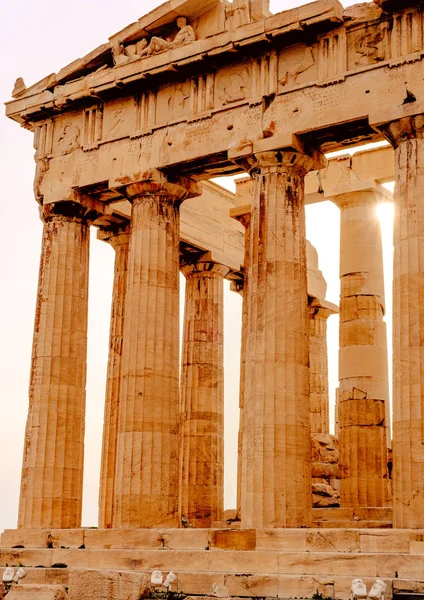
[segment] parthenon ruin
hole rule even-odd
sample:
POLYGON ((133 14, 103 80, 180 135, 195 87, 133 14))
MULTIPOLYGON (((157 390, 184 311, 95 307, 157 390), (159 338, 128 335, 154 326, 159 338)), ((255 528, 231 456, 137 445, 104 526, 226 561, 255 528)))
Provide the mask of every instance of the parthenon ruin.
POLYGON ((18 523, 0 537, 0 567, 25 567, 28 579, 7 589, 10 600, 123 599, 158 598, 155 571, 172 571, 181 596, 364 599, 350 586, 359 577, 369 589, 377 578, 387 597, 424 595, 424 400, 421 377, 424 372, 424 209, 419 202, 424 186, 424 4, 419 0, 376 0, 344 8, 339 0, 320 0, 272 15, 268 0, 169 0, 85 56, 29 87, 18 78, 5 114, 34 134, 36 170, 33 190, 43 224, 43 231, 18 523), (89 228, 115 250, 115 259, 97 529, 81 525, 86 394, 89 228), (224 511, 223 280, 243 297, 238 442, 237 505, 224 511), (329 302, 317 252, 305 237, 305 205, 330 200, 340 209, 340 306, 329 302), (395 205, 393 288, 393 389, 390 395, 381 231, 375 207, 388 200, 395 205), (336 431, 331 433, 328 375, 327 320, 339 312, 339 382, 335 411, 336 431), (186 279, 182 347, 179 334, 180 272, 186 279), (235 195, 210 180, 223 175, 238 176, 235 195), (351 148, 385 140, 388 144, 350 154, 351 148), (394 181, 394 195, 384 186, 394 181))

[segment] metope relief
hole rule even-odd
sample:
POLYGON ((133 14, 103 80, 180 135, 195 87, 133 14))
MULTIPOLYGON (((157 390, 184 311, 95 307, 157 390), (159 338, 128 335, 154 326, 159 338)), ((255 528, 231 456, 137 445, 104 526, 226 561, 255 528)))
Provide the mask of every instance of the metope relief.
POLYGON ((297 45, 285 51, 280 55, 279 68, 278 83, 280 91, 292 88, 296 86, 311 82, 316 80, 318 76, 318 72, 317 59, 318 51, 316 46, 297 45))
POLYGON ((215 106, 223 106, 248 99, 251 95, 251 87, 250 72, 249 68, 247 66, 224 70, 217 74, 215 86, 215 106))
POLYGON ((65 118, 55 124, 55 132, 53 144, 53 153, 58 154, 65 155, 69 154, 81 146, 81 132, 80 127, 75 118, 65 118))
POLYGON ((103 114, 103 128, 102 139, 106 141, 119 139, 128 136, 136 128, 135 105, 134 100, 131 96, 130 98, 111 101, 105 104, 103 114))
POLYGON ((157 93, 157 114, 160 119, 160 124, 164 124, 189 118, 191 114, 191 98, 192 88, 190 80, 186 80, 186 81, 163 87, 157 93))
POLYGON ((377 23, 348 33, 348 69, 351 70, 370 65, 377 64, 383 61, 387 60, 391 57, 390 44, 390 26, 388 22, 377 23))

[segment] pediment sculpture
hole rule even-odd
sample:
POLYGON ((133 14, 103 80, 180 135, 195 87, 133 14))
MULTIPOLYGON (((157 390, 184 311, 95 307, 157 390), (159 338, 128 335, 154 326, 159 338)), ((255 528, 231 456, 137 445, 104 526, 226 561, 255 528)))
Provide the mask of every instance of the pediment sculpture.
POLYGON ((192 26, 188 24, 186 17, 180 17, 176 20, 176 24, 179 30, 174 39, 170 38, 165 39, 160 37, 154 36, 148 41, 145 37, 136 43, 125 46, 121 41, 112 49, 115 65, 119 65, 137 59, 150 56, 186 45, 196 40, 196 35, 192 26))
POLYGON ((179 17, 176 21, 179 31, 173 40, 165 39, 155 36, 151 38, 149 45, 140 53, 140 57, 148 56, 183 46, 196 40, 196 35, 192 26, 187 23, 187 19, 184 17, 179 17))

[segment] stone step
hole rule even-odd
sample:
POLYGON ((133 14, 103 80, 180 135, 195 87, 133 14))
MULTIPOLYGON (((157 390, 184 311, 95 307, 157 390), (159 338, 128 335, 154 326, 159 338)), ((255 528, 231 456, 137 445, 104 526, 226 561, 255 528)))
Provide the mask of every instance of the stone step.
MULTIPOLYGON (((252 573, 227 574, 216 572, 200 572, 193 573, 177 573, 178 579, 172 590, 195 596, 210 596, 215 583, 226 589, 232 598, 251 598, 255 597, 291 599, 298 598, 310 598, 317 593, 326 598, 336 598, 340 600, 348 600, 350 596, 350 589, 353 576, 333 575, 302 575, 298 574, 280 575, 252 573)), ((67 580, 64 585, 62 574, 58 574, 60 578, 60 586, 69 590, 70 600, 81 600, 85 598, 92 600, 111 598, 115 600, 127 600, 133 593, 136 600, 142 596, 144 591, 150 587, 151 570, 126 571, 122 570, 79 569, 70 568, 62 570, 67 572, 67 580)), ((27 569, 27 585, 33 589, 47 587, 42 581, 42 569, 27 569)), ((392 578, 384 578, 387 585, 386 600, 391 597, 392 578)), ((366 587, 370 589, 376 577, 363 577, 366 587)), ((50 585, 54 585, 53 575, 59 570, 49 573, 50 585)))
POLYGON ((303 552, 307 551, 368 552, 378 552, 383 553, 398 552, 409 553, 414 542, 414 554, 424 553, 424 530, 406 530, 353 528, 343 527, 344 521, 337 521, 337 527, 320 529, 265 529, 261 530, 207 529, 160 529, 105 530, 91 529, 67 530, 6 530, 2 535, 0 548, 17 551, 25 549, 82 550, 114 549, 129 550, 243 550, 303 552))
POLYGON ((336 519, 337 520, 321 521, 314 521, 314 526, 320 529, 332 529, 336 528, 343 529, 359 528, 364 529, 393 529, 392 521, 385 521, 381 520, 369 521, 371 520, 363 521, 356 521, 336 519))
POLYGON ((64 586, 62 585, 46 585, 24 584, 20 584, 13 587, 7 595, 7 600, 68 600, 69 597, 64 586))
MULTIPOLYGON (((123 570, 152 570, 173 571, 180 574, 198 572, 221 573, 225 575, 240 574, 296 575, 363 577, 402 578, 419 577, 424 571, 424 555, 405 552, 356 552, 350 549, 343 551, 321 547, 318 551, 286 551, 270 550, 266 551, 206 550, 183 550, 99 549, 78 550, 30 549, 1 549, 0 554, 0 566, 16 566, 47 568, 77 568, 123 570)), ((370 538, 369 543, 372 550, 374 541, 370 538)), ((345 547, 349 548, 348 538, 345 547)))
POLYGON ((313 521, 332 521, 339 520, 355 522, 356 521, 375 521, 379 520, 386 521, 392 521, 393 513, 392 507, 360 507, 356 508, 312 508, 312 515, 313 521))

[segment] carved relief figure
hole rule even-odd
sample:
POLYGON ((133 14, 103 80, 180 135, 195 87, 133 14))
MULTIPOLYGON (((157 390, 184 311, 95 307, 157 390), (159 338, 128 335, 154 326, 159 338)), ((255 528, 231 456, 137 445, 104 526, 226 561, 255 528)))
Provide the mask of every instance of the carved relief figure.
POLYGON ((368 29, 362 32, 354 41, 354 50, 360 56, 356 59, 355 64, 364 66, 378 62, 386 59, 386 52, 385 41, 387 33, 388 24, 384 23, 380 27, 371 29, 371 31, 368 29))
POLYGON ((116 45, 112 47, 113 60, 115 65, 119 65, 124 64, 132 60, 137 60, 135 59, 140 58, 141 54, 148 44, 147 40, 144 38, 135 44, 131 44, 125 47, 122 42, 119 41, 116 45))
POLYGON ((235 73, 226 73, 219 78, 217 85, 217 91, 219 99, 225 104, 246 99, 246 94, 247 82, 242 72, 237 72, 235 73))
POLYGON ((173 118, 183 115, 187 102, 190 98, 191 92, 191 87, 190 83, 186 82, 185 83, 177 84, 174 93, 169 97, 168 104, 169 111, 173 118))
POLYGON ((179 17, 176 22, 177 25, 180 30, 175 37, 173 41, 166 39, 167 40, 157 37, 152 37, 150 43, 140 54, 141 57, 148 56, 183 46, 196 40, 196 36, 193 28, 187 24, 187 19, 184 17, 179 17))
POLYGON ((41 186, 50 166, 50 161, 48 158, 44 158, 36 162, 36 169, 33 187, 35 197, 38 201, 42 197, 41 190, 41 186))
POLYGON ((303 59, 291 70, 287 70, 284 76, 279 80, 279 84, 282 86, 289 84, 293 85, 297 83, 298 77, 309 69, 316 64, 316 62, 313 51, 312 47, 306 47, 305 50, 303 59))
POLYGON ((79 128, 70 121, 63 125, 61 131, 57 140, 57 146, 59 151, 63 154, 67 154, 71 152, 80 146, 79 138, 80 134, 79 128))

